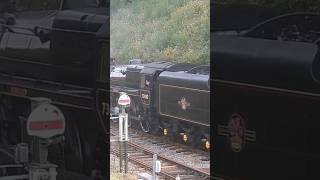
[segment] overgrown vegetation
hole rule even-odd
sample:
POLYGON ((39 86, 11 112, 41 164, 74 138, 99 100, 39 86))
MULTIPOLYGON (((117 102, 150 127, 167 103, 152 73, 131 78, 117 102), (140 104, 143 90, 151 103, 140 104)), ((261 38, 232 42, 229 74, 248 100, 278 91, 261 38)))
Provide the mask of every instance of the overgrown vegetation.
POLYGON ((208 64, 210 57, 209 45, 210 37, 210 0, 111 0, 111 39, 110 43, 111 47, 111 55, 117 62, 126 63, 130 59, 138 58, 144 61, 162 61, 185 62, 201 64, 208 64))
POLYGON ((319 11, 320 9, 320 0, 215 0, 215 3, 221 3, 219 4, 226 3, 244 3, 255 4, 280 10, 281 11, 319 11))

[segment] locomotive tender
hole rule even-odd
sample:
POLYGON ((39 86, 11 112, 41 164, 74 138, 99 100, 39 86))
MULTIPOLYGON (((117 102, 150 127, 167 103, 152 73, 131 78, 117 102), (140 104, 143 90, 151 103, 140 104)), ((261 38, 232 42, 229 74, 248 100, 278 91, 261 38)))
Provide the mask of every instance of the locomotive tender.
MULTIPOLYGON (((214 145, 213 156, 213 176, 225 179, 308 179, 319 176, 318 167, 320 147, 317 141, 319 137, 320 127, 318 122, 320 116, 318 108, 320 102, 319 63, 320 16, 318 13, 302 12, 274 16, 240 32, 234 27, 235 33, 226 33, 226 29, 213 28, 211 39, 212 45, 211 51, 214 74, 213 85, 214 83, 213 122, 214 129, 213 134, 214 145)), ((218 19, 223 17, 218 15, 214 17, 218 19)), ((225 11, 226 15, 231 11, 225 11)))
MULTIPOLYGON (((0 177, 10 178, 19 173, 27 173, 25 167, 10 169, 17 163, 13 157, 17 156, 13 149, 18 148, 20 143, 25 143, 31 146, 34 142, 32 138, 27 135, 25 121, 32 109, 31 104, 31 99, 37 97, 49 98, 55 106, 59 108, 65 117, 65 127, 64 140, 49 146, 48 162, 58 165, 58 179, 88 179, 89 177, 97 179, 107 179, 108 157, 107 147, 108 140, 106 124, 104 120, 108 114, 105 107, 109 100, 109 83, 108 78, 109 66, 109 2, 105 0, 94 1, 90 0, 7 0, 0 2, 0 135, 0 177)), ((31 152, 30 157, 37 156, 31 152)))
POLYGON ((119 92, 126 92, 131 98, 131 104, 129 110, 129 119, 132 125, 138 125, 144 132, 160 133, 171 138, 181 140, 181 142, 189 143, 193 145, 201 146, 206 145, 208 150, 210 146, 210 90, 209 83, 210 67, 206 65, 182 64, 175 64, 168 62, 155 62, 153 63, 116 66, 110 74, 110 93, 111 114, 116 115, 119 111, 116 103, 119 96, 119 92))

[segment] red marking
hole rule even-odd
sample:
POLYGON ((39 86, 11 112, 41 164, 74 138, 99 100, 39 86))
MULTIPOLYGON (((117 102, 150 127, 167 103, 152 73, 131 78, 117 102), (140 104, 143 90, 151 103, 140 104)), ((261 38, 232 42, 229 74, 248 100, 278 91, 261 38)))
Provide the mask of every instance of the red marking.
POLYGON ((236 136, 243 137, 244 134, 243 129, 241 123, 241 119, 237 116, 233 118, 233 121, 231 121, 230 126, 230 132, 231 136, 236 136))
POLYGON ((27 89, 15 87, 11 87, 10 92, 16 95, 22 96, 26 96, 27 94, 27 89))
POLYGON ((131 101, 128 99, 124 100, 120 100, 117 102, 122 103, 129 103, 131 101))
POLYGON ((54 120, 56 121, 44 121, 30 122, 29 127, 30 130, 52 130, 63 129, 63 121, 59 120, 54 120))
POLYGON ((245 125, 243 120, 241 116, 236 114, 231 115, 231 119, 228 124, 230 136, 230 143, 232 150, 236 152, 240 152, 244 146, 245 144, 245 125))
POLYGON ((188 106, 189 108, 190 104, 191 103, 187 102, 187 100, 183 97, 180 102, 179 100, 178 102, 183 110, 186 110, 187 108, 188 106))

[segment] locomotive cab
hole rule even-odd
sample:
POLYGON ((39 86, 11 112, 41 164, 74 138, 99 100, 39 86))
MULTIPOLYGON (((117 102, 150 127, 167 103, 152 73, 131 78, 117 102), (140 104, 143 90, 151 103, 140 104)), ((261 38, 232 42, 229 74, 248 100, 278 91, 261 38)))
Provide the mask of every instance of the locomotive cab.
POLYGON ((132 88, 138 89, 140 85, 140 74, 141 70, 145 67, 144 66, 138 65, 128 65, 126 71, 126 83, 127 87, 131 87, 132 88))
POLYGON ((77 5, 71 0, 67 1, 57 0, 52 1, 48 0, 42 1, 20 0, 14 1, 6 1, 4 8, 1 13, 0 36, 0 58, 2 65, 0 68, 0 72, 16 75, 47 80, 51 80, 78 85, 92 86, 97 77, 96 70, 98 61, 104 56, 100 50, 107 43, 102 43, 101 39, 106 40, 107 27, 107 9, 99 6, 89 8, 85 8, 88 4, 89 0, 85 0, 77 1, 77 5), (99 33, 105 34, 100 37, 99 33))

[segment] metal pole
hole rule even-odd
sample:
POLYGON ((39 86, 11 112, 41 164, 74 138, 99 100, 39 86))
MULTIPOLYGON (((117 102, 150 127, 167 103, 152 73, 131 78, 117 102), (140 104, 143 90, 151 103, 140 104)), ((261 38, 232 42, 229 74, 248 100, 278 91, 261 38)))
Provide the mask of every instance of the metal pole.
POLYGON ((129 114, 125 113, 125 107, 123 107, 121 108, 121 112, 119 115, 119 133, 120 151, 120 172, 123 172, 123 165, 124 167, 124 172, 127 173, 128 171, 128 155, 127 150, 128 132, 128 115, 129 114))
POLYGON ((120 162, 120 173, 122 173, 122 153, 123 155, 122 148, 122 141, 119 141, 119 145, 120 153, 119 157, 120 159, 119 164, 120 162))
POLYGON ((124 158, 125 164, 125 173, 129 172, 128 171, 128 161, 127 146, 127 141, 124 141, 124 150, 125 148, 124 152, 125 150, 124 154, 125 153, 124 155, 125 157, 124 156, 125 160, 124 158))
POLYGON ((128 133, 128 114, 126 113, 124 113, 124 122, 123 120, 124 124, 124 156, 125 160, 124 158, 125 163, 124 161, 125 165, 125 173, 129 172, 128 171, 128 156, 127 149, 128 133))
POLYGON ((180 180, 180 178, 179 173, 176 178, 176 180, 180 180))
POLYGON ((128 115, 126 112, 124 115, 124 135, 125 141, 128 141, 128 115))
POLYGON ((123 113, 119 114, 119 148, 120 156, 119 154, 120 162, 120 173, 122 173, 123 155, 123 137, 122 139, 123 133, 123 114, 121 114, 123 113))
POLYGON ((123 139, 123 121, 124 117, 122 112, 120 115, 119 113, 119 141, 121 141, 122 143, 123 139))
POLYGON ((153 180, 156 180, 156 164, 157 158, 157 154, 154 154, 153 157, 153 170, 152 168, 153 174, 153 180))
POLYGON ((118 104, 119 104, 121 109, 121 113, 119 113, 119 133, 120 151, 120 172, 122 172, 123 161, 124 159, 125 173, 129 172, 128 171, 128 155, 127 150, 128 132, 128 115, 125 111, 125 108, 129 106, 130 104, 130 97, 124 93, 121 92, 118 100, 118 104))

